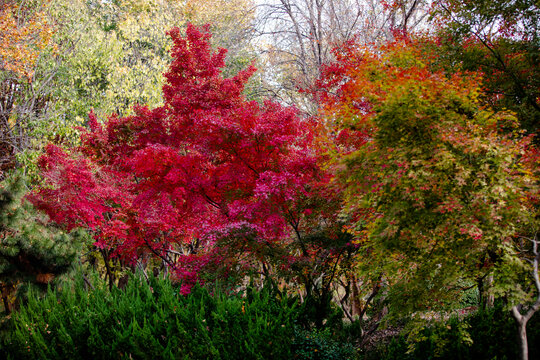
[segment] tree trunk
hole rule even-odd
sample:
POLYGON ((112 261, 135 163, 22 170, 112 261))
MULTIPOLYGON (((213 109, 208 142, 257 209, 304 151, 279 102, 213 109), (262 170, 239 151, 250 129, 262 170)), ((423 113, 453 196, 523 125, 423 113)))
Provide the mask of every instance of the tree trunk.
POLYGON ((527 239, 532 241, 534 258, 532 261, 533 268, 532 275, 537 292, 537 298, 534 304, 532 304, 522 315, 523 306, 522 304, 513 306, 511 310, 513 316, 518 324, 522 355, 521 356, 521 360, 528 360, 528 346, 526 330, 526 326, 531 317, 540 309, 540 279, 539 272, 540 252, 538 249, 539 242, 536 233, 533 239, 527 239))
POLYGON ((352 296, 351 300, 352 306, 352 310, 351 312, 353 316, 362 314, 363 305, 362 307, 361 293, 358 286, 358 282, 357 278, 353 274, 352 279, 352 296))
POLYGON ((522 315, 519 311, 518 305, 517 306, 512 307, 512 314, 517 323, 518 327, 518 331, 520 342, 521 356, 521 360, 528 360, 528 345, 526 327, 528 318, 522 315))
POLYGON ((494 295, 490 293, 487 290, 493 286, 494 279, 493 275, 489 275, 486 280, 485 291, 486 291, 485 302, 486 308, 492 308, 494 305, 495 300, 494 295))
POLYGON ((14 294, 16 290, 16 286, 12 284, 6 283, 2 283, 1 285, 0 283, 1 295, 4 307, 4 310, 6 314, 10 314, 13 310, 15 306, 14 307, 14 302, 12 301, 13 295, 14 294))
POLYGON ((526 323, 524 322, 521 324, 519 324, 519 332, 521 351, 521 359, 524 360, 528 360, 528 345, 526 327, 526 323))

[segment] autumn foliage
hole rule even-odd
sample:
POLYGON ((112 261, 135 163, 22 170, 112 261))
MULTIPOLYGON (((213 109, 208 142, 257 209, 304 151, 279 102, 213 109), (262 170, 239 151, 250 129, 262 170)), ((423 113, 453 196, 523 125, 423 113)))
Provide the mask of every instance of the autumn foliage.
POLYGON ((526 163, 530 148, 530 138, 522 138, 516 128, 517 121, 511 113, 490 111, 479 102, 481 79, 476 73, 457 73, 450 75, 434 70, 431 64, 435 59, 424 56, 419 45, 405 37, 376 50, 352 44, 337 53, 338 62, 326 68, 325 76, 320 83, 320 96, 325 112, 332 122, 332 132, 336 141, 334 161, 340 170, 340 177, 346 190, 348 212, 364 214, 352 226, 366 256, 360 263, 372 272, 378 271, 392 284, 390 297, 395 297, 397 312, 432 307, 445 307, 457 298, 463 283, 485 277, 505 255, 514 253, 512 240, 518 230, 528 222, 527 196, 534 187, 534 178, 526 163), (514 128, 511 134, 500 132, 502 128, 514 128))
POLYGON ((0 3, 0 34, 2 34, 0 41, 0 70, 5 71, 12 72, 19 78, 29 79, 33 76, 34 67, 40 52, 50 42, 52 34, 52 29, 45 10, 39 2, 28 2, 13 0, 2 0, 0 3))
MULTIPOLYGON (((328 177, 317 164, 317 157, 310 145, 313 138, 312 122, 299 117, 294 110, 269 101, 262 104, 245 100, 242 94, 243 86, 256 69, 249 67, 228 80, 221 76, 226 50, 211 50, 208 30, 189 26, 184 37, 177 28, 169 32, 174 42, 172 53, 173 60, 163 88, 164 106, 153 109, 137 107, 133 116, 123 118, 113 115, 103 125, 90 113, 89 131, 83 131, 80 147, 71 153, 50 144, 39 163, 45 182, 29 197, 35 206, 47 212, 52 220, 68 228, 84 227, 93 231, 96 247, 110 251, 128 264, 134 264, 148 253, 156 257, 173 269, 188 285, 196 281, 199 270, 206 266, 257 267, 269 261, 265 254, 271 253, 286 266, 291 266, 291 256, 309 256, 313 254, 304 241, 304 233, 309 230, 308 217, 320 228, 325 216, 332 220, 334 214, 326 215, 314 209, 322 193, 317 193, 328 177)), ((322 203, 328 206, 327 198, 322 203)))
MULTIPOLYGON (((252 33, 255 15, 248 0, 220 1, 217 12, 213 1, 161 2, 65 2, 0 0, 0 71, 4 159, 0 170, 18 166, 30 175, 28 202, 48 215, 48 221, 31 213, 13 212, 11 191, 6 191, 4 268, 10 278, 24 274, 43 285, 73 265, 76 244, 84 242, 85 251, 77 249, 85 287, 93 288, 87 269, 105 278, 111 294, 115 285, 126 290, 138 270, 147 281, 157 274, 187 296, 198 282, 236 295, 266 288, 271 296, 299 302, 295 332, 312 328, 349 335, 362 351, 385 320, 406 322, 412 339, 429 320, 441 320, 471 304, 488 308, 498 296, 518 321, 523 359, 527 354, 526 322, 540 309, 538 214, 540 202, 540 153, 538 149, 538 48, 533 25, 537 23, 536 3, 524 2, 443 0, 431 4, 415 1, 374 1, 365 15, 356 2, 283 1, 268 7, 267 17, 286 14, 295 30, 271 34, 290 42, 282 49, 288 54, 269 61, 269 71, 256 74, 252 33), (309 87, 289 92, 283 82, 289 75, 280 71, 296 68, 285 59, 298 59, 303 79, 312 76, 309 87), (282 81, 281 89, 272 95, 304 99, 295 104, 318 115, 313 116, 278 101, 266 100, 260 91, 282 81), (50 253, 51 243, 66 244, 38 270, 26 257, 50 253), (199 22, 216 19, 217 25, 174 27, 164 39, 160 29, 189 20, 199 22), (23 227, 30 217, 61 236, 55 242, 38 227, 23 227), (51 42, 51 19, 64 20, 51 42), (333 38, 343 40, 333 52, 325 51, 333 38), (215 44, 231 44, 230 54, 215 44), (352 325, 334 331, 347 318, 352 325), (346 34, 331 34, 343 25, 346 34), (357 6, 357 17, 345 16, 357 6), (212 43, 211 26, 219 36, 212 43), (423 35, 412 32, 426 25, 423 35), (72 5, 68 15, 58 15, 72 5)), ((4 281, 4 307, 9 310, 17 283, 4 281)), ((244 299, 239 297, 238 312, 245 313, 244 299)), ((464 326, 457 330, 470 347, 464 326)))

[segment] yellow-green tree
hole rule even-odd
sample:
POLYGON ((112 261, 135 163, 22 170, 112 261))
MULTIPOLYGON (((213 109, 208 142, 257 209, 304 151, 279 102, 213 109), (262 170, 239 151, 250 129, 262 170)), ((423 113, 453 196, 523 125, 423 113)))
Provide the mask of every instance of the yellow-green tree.
POLYGON ((522 138, 520 132, 502 133, 500 128, 517 126, 517 119, 510 113, 496 113, 481 103, 481 78, 476 74, 446 74, 441 71, 433 71, 430 63, 434 58, 426 58, 414 41, 405 39, 391 43, 376 50, 355 45, 345 48, 338 56, 339 62, 327 69, 322 97, 327 117, 334 125, 332 133, 337 135, 336 167, 346 193, 346 211, 353 220, 351 228, 364 255, 358 260, 363 273, 383 279, 388 285, 386 293, 391 313, 400 315, 429 310, 450 310, 458 304, 465 284, 473 285, 488 276, 494 276, 493 290, 511 300, 517 313, 527 303, 532 304, 529 310, 516 317, 522 319, 520 335, 526 349, 525 325, 527 321, 540 306, 538 274, 538 243, 537 238, 525 241, 520 235, 534 228, 534 208, 530 201, 538 195, 535 173, 538 163, 529 159, 537 157, 529 138, 522 138))

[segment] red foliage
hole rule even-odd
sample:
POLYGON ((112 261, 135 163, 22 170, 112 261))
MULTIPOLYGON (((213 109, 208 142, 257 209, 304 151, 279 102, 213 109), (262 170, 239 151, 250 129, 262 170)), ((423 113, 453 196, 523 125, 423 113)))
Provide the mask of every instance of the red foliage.
POLYGON ((69 228, 83 226, 94 231, 96 246, 113 250, 125 260, 134 261, 143 253, 151 252, 177 268, 179 276, 189 283, 194 282, 201 267, 210 261, 208 257, 227 230, 242 228, 256 234, 257 241, 270 246, 279 240, 288 239, 292 229, 300 230, 304 217, 311 216, 313 204, 302 205, 301 199, 313 198, 317 181, 327 181, 310 146, 313 139, 312 123, 299 117, 295 110, 268 101, 263 104, 247 101, 242 94, 246 82, 255 70, 252 66, 229 79, 222 78, 221 69, 224 65, 225 49, 211 50, 207 28, 200 29, 189 25, 184 38, 177 27, 169 32, 174 42, 172 64, 165 76, 167 80, 163 88, 164 106, 154 109, 136 107, 135 115, 123 118, 112 115, 103 126, 90 113, 89 128, 81 137, 81 146, 70 154, 51 145, 39 163, 46 183, 30 196, 32 202, 50 215, 52 220, 69 228))

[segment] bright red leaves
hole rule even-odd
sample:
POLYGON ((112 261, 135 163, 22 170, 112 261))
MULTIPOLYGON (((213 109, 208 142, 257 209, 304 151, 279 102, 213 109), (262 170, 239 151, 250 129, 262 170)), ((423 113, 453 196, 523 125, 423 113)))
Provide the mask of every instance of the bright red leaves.
POLYGON ((309 197, 315 182, 324 178, 310 145, 313 137, 311 123, 299 117, 294 110, 269 101, 262 104, 246 100, 242 94, 245 84, 255 69, 250 67, 229 80, 221 76, 226 51, 222 49, 215 52, 210 48, 208 28, 200 29, 189 25, 184 38, 178 28, 169 31, 175 45, 172 50, 173 62, 165 76, 167 80, 163 88, 164 106, 154 109, 138 107, 133 116, 123 118, 113 115, 101 126, 90 113, 90 130, 82 132, 80 148, 68 153, 51 145, 40 161, 44 184, 30 196, 32 202, 50 215, 51 219, 69 228, 81 226, 92 230, 98 247, 109 249, 128 262, 136 261, 141 254, 150 252, 177 269, 180 277, 189 282, 195 281, 202 262, 206 263, 223 234, 240 228, 261 243, 269 244, 289 238, 293 227, 300 229, 304 210, 298 199, 309 197))

